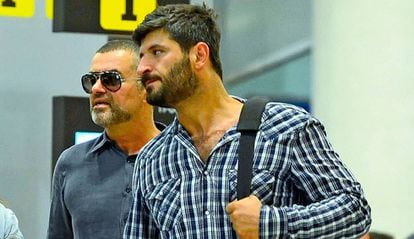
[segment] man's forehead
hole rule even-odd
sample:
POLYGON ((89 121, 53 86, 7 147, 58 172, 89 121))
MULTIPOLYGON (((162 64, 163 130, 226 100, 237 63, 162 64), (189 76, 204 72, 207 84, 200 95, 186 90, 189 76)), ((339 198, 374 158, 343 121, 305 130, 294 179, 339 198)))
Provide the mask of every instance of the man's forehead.
POLYGON ((103 53, 97 53, 93 58, 91 64, 91 70, 95 70, 99 71, 106 70, 110 70, 125 71, 123 70, 128 69, 131 61, 131 55, 128 51, 122 50, 118 50, 114 51, 111 51, 103 53))
POLYGON ((160 29, 158 29, 148 33, 141 41, 141 48, 146 47, 150 47, 154 45, 158 45, 171 44, 171 42, 175 42, 170 36, 170 35, 167 31, 160 29))

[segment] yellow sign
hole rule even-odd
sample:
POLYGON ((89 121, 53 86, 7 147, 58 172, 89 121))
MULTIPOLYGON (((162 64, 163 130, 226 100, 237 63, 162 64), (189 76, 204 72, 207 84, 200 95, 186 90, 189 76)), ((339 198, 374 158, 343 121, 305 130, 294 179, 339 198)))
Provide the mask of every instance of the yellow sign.
POLYGON ((46 0, 45 11, 46 11, 46 15, 48 19, 53 19, 53 0, 46 0))
POLYGON ((34 15, 35 7, 35 0, 0 0, 0 16, 21 17, 31 17, 34 15))
POLYGON ((100 24, 103 29, 108 30, 132 31, 136 28, 138 24, 142 22, 145 16, 156 8, 157 2, 156 0, 100 0, 100 24))

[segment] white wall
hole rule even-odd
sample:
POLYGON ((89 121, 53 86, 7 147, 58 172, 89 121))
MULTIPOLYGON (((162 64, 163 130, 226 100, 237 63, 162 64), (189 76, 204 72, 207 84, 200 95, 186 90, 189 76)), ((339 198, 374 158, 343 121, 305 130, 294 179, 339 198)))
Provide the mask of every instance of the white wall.
POLYGON ((312 94, 314 112, 327 126, 328 134, 345 161, 351 168, 362 184, 372 209, 373 222, 372 230, 391 234, 398 238, 404 238, 414 231, 414 188, 411 184, 414 180, 414 159, 412 151, 414 144, 414 19, 414 1, 409 0, 389 1, 385 0, 369 1, 348 0, 344 1, 332 1, 316 0, 314 6, 314 86, 312 94))
POLYGON ((52 21, 46 18, 44 1, 36 1, 36 11, 34 17, 28 18, 0 17, 0 122, 0 197, 8 201, 8 206, 14 210, 20 221, 21 229, 27 238, 45 238, 48 218, 50 183, 51 177, 52 97, 56 95, 72 95, 85 96, 80 85, 80 76, 89 69, 90 60, 95 50, 107 40, 107 36, 88 34, 52 33, 52 21))

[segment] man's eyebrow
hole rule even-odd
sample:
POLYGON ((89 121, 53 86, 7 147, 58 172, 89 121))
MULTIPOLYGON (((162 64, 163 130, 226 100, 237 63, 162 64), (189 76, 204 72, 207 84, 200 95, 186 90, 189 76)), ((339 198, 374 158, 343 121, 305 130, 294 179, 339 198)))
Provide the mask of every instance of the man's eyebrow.
POLYGON ((149 48, 148 46, 148 50, 151 50, 155 48, 160 48, 164 49, 167 48, 163 45, 159 44, 155 44, 151 45, 149 48))
POLYGON ((120 71, 116 69, 109 69, 111 70, 99 71, 89 71, 90 73, 94 73, 109 72, 116 72, 120 73, 120 71))

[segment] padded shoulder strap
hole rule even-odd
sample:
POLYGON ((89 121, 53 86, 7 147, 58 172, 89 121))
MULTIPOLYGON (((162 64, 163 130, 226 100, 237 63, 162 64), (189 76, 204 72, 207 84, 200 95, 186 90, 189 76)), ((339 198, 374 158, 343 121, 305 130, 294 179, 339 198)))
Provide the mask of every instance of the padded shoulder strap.
POLYGON ((261 121, 261 117, 264 110, 265 106, 270 100, 262 97, 254 97, 247 100, 244 105, 242 109, 238 125, 237 126, 237 130, 241 132, 241 136, 238 151, 239 158, 238 165, 237 197, 239 200, 250 195, 251 182, 252 176, 253 161, 254 145, 257 131, 260 125, 261 121))

